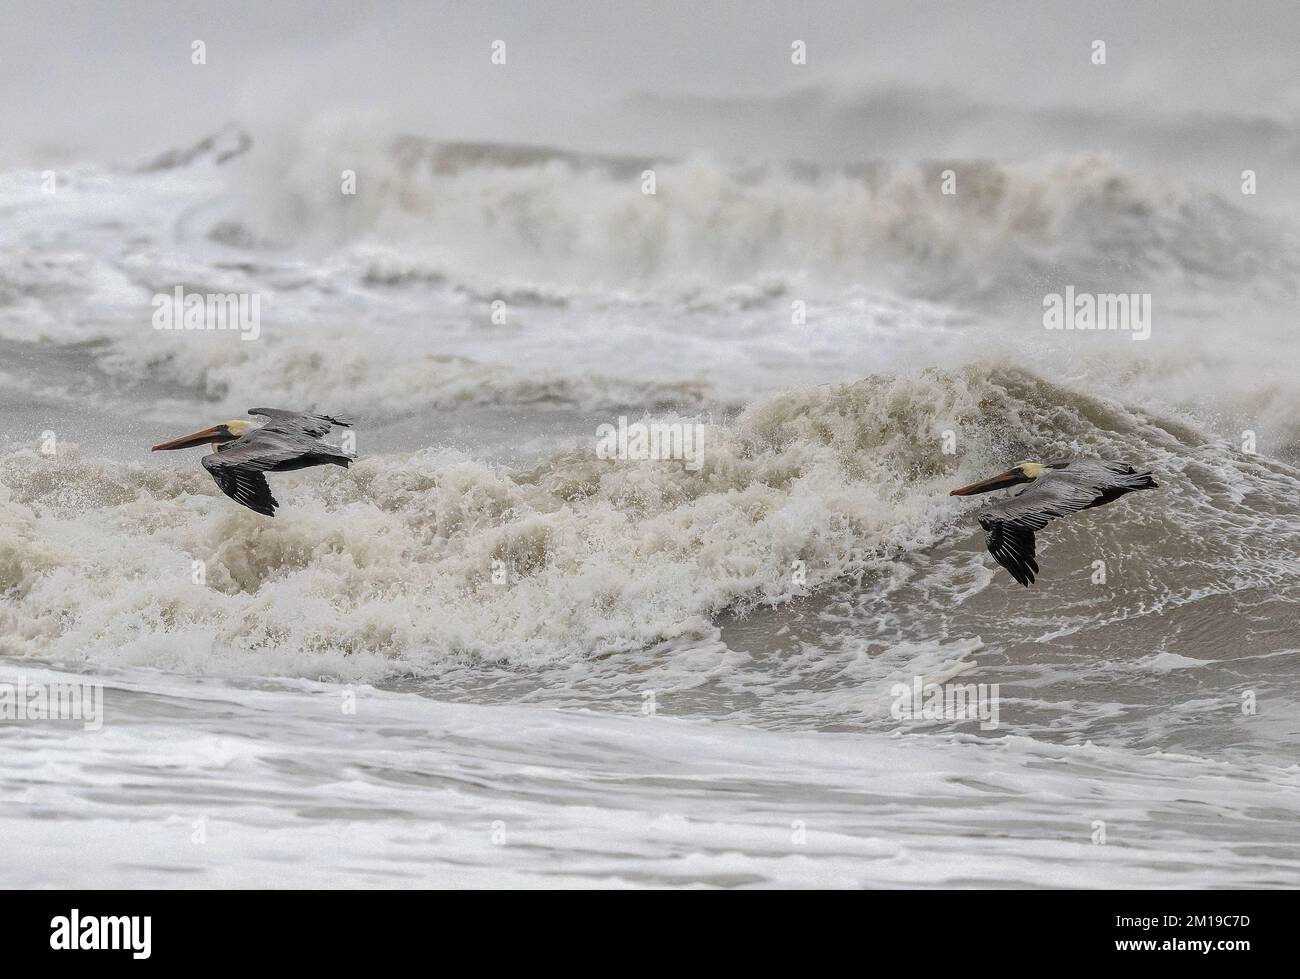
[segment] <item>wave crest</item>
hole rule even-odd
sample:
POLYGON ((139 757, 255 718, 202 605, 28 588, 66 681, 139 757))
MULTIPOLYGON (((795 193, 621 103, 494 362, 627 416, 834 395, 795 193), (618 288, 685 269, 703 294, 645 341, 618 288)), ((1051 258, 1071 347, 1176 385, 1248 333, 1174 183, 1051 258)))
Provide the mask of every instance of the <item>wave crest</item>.
POLYGON ((679 462, 599 460, 592 450, 569 450, 514 474, 445 449, 361 459, 350 472, 304 471, 276 484, 284 506, 273 522, 249 513, 220 496, 198 467, 173 468, 81 460, 74 451, 53 461, 25 448, 7 456, 1 484, 5 530, 0 572, 7 593, 0 652, 46 659, 144 664, 191 670, 374 676, 392 672, 435 672, 467 658, 525 664, 639 648, 688 636, 708 636, 718 611, 759 603, 780 604, 838 576, 888 564, 903 554, 928 548, 951 532, 958 510, 947 489, 1011 458, 1072 452, 1120 456, 1139 448, 1148 462, 1161 451, 1148 424, 1117 405, 1076 397, 1030 375, 970 368, 792 391, 757 403, 729 423, 705 426, 703 464, 696 472, 679 462), (957 432, 960 456, 944 456, 940 446, 945 432, 957 432), (204 562, 206 585, 192 583, 193 561, 204 562), (807 584, 791 572, 802 561, 807 584))
POLYGON ((523 147, 444 143, 378 134, 335 119, 315 119, 297 130, 281 130, 256 149, 241 186, 243 221, 281 239, 368 243, 359 255, 370 281, 459 279, 472 282, 484 269, 507 270, 519 282, 638 291, 714 287, 767 278, 826 287, 869 283, 929 299, 996 299, 1062 282, 1097 291, 1158 281, 1193 288, 1248 284, 1271 295, 1294 295, 1298 268, 1295 240, 1286 231, 1195 185, 1140 176, 1103 157, 1087 154, 1014 165, 969 160, 847 166, 598 157, 523 147), (355 195, 339 193, 338 160, 351 160, 359 188, 355 195), (655 194, 643 194, 644 171, 654 171, 655 194), (955 194, 941 189, 951 170, 955 194))

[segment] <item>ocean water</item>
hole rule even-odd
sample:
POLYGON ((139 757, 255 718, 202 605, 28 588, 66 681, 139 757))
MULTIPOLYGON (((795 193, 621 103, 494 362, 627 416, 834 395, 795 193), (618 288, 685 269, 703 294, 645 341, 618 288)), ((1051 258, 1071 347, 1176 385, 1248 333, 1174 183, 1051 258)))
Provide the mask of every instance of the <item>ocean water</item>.
POLYGON ((1289 204, 1257 204, 1236 186, 1086 151, 1016 159, 792 164, 777 158, 603 155, 372 132, 325 119, 284 133, 227 128, 161 156, 63 166, 48 194, 42 167, 0 174, 0 682, 102 684, 103 723, 0 721, 1 881, 10 886, 1294 886, 1300 882, 1300 394, 1295 379, 1300 250, 1289 204), (987 554, 969 502, 947 493, 1020 459, 1116 458, 1155 472, 1161 488, 1054 524, 1039 535, 1040 581, 1023 590, 987 554), (281 510, 265 519, 222 497, 192 451, 151 456, 148 446, 244 413, 256 403, 356 416, 358 463, 271 477, 281 510), (1043 297, 1063 290, 1151 293, 1152 333, 1045 331, 1043 297), (175 289, 259 296, 262 334, 154 330, 151 298, 175 289), (620 419, 699 425, 700 462, 600 458, 597 429, 620 419), (896 683, 997 684, 998 721, 895 717, 896 683), (339 194, 339 159, 353 160, 360 192, 339 194), (959 193, 935 191, 950 168, 959 193))

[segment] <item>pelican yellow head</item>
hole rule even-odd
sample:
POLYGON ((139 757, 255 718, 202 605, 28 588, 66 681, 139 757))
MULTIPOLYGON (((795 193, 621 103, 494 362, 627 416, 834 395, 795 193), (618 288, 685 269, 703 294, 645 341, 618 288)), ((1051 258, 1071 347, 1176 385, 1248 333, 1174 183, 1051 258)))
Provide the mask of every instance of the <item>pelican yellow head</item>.
POLYGON ((1016 464, 1015 468, 1019 469, 1030 479, 1036 479, 1041 477, 1047 468, 1044 465, 1033 461, 1022 461, 1016 464))

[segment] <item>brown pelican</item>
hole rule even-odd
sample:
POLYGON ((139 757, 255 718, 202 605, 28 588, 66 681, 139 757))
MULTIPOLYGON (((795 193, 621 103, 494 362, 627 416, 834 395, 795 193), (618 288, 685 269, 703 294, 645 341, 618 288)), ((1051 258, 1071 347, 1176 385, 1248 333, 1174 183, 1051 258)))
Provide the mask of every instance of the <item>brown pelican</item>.
POLYGON ((351 421, 340 417, 255 407, 247 413, 268 418, 270 422, 256 429, 247 420, 230 420, 173 441, 154 446, 151 451, 182 449, 210 443, 216 451, 203 457, 201 462, 225 494, 246 507, 264 515, 273 516, 278 503, 272 495, 263 473, 290 471, 325 464, 349 466, 354 457, 319 439, 335 425, 350 427, 351 421))
POLYGON ((954 496, 974 495, 1028 482, 1033 484, 1019 493, 979 512, 976 517, 986 532, 986 546, 996 561, 1006 568, 1017 581, 1028 587, 1039 571, 1035 558, 1035 532, 1057 517, 1109 503, 1132 491, 1158 487, 1151 472, 1139 472, 1127 464, 1092 460, 1071 460, 1042 464, 1026 461, 997 476, 951 491, 954 496))

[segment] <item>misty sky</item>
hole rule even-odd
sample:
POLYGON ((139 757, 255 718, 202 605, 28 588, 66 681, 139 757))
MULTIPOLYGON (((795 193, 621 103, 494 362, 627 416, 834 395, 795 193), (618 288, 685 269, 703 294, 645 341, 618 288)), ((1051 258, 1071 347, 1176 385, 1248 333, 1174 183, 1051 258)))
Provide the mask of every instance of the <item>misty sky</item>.
POLYGON ((0 44, 0 107, 7 149, 66 146, 136 156, 203 135, 229 120, 270 128, 320 112, 362 112, 389 120, 397 127, 438 138, 519 141, 613 151, 658 127, 671 132, 674 120, 619 119, 626 97, 639 93, 714 97, 779 95, 810 85, 845 94, 902 86, 948 91, 995 105, 1068 105, 1091 111, 1195 111, 1290 118, 1300 116, 1299 4, 1294 1, 1257 3, 1125 2, 1061 4, 1040 2, 715 2, 711 3, 435 2, 128 0, 113 3, 8 1, 0 44), (1108 64, 1100 69, 1088 61, 1093 39, 1107 41, 1108 64), (807 41, 808 65, 790 65, 790 41, 807 41), (507 66, 490 64, 490 43, 507 41, 507 66), (207 44, 207 65, 190 64, 191 41, 207 44))

